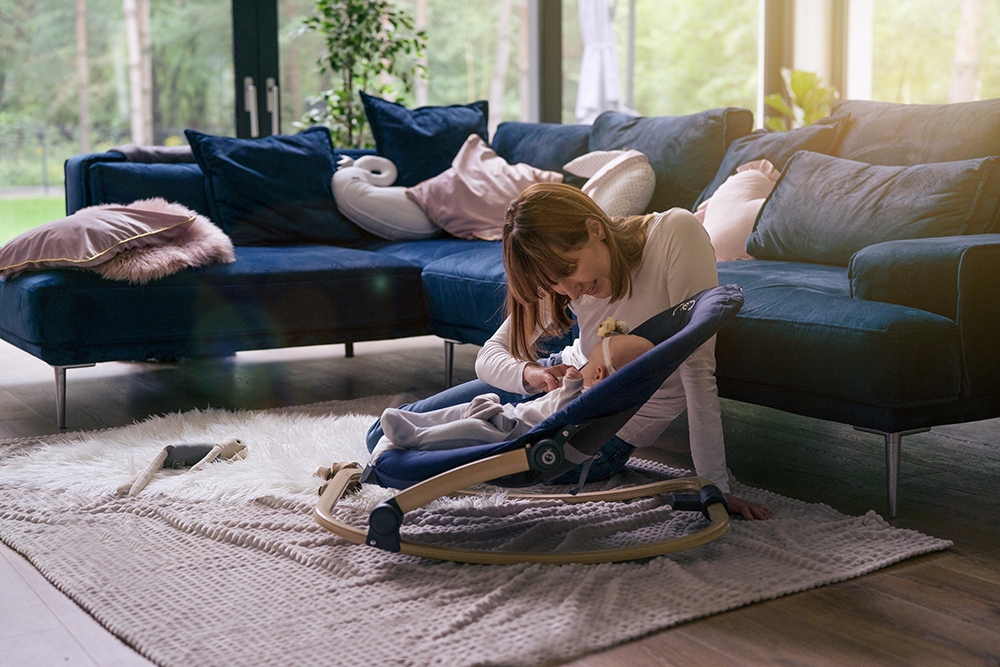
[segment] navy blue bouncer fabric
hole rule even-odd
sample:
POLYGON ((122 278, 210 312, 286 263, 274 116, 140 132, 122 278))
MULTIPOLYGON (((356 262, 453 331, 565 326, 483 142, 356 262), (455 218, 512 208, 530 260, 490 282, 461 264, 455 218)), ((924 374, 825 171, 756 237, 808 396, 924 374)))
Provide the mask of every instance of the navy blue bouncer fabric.
MULTIPOLYGON (((645 337, 656 345, 652 349, 579 396, 560 411, 552 415, 523 436, 514 440, 442 451, 388 450, 380 455, 366 479, 390 488, 406 488, 443 472, 492 455, 514 450, 548 437, 568 425, 583 425, 607 418, 614 418, 626 411, 633 411, 645 403, 672 373, 700 346, 736 315, 743 303, 742 289, 734 285, 724 285, 706 290, 690 300, 661 313, 634 329, 633 333, 645 337)), ((603 438, 593 440, 593 451, 584 450, 574 443, 584 454, 593 455, 604 442, 603 438)), ((547 479, 553 479, 566 470, 557 469, 547 479)), ((546 479, 533 479, 521 483, 542 482, 546 479)))

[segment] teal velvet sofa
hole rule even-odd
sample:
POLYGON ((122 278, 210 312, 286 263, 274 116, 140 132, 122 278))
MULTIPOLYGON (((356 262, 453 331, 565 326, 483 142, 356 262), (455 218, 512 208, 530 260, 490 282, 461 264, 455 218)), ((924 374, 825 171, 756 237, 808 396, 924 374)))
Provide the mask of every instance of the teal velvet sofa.
MULTIPOLYGON (((846 424, 881 435, 886 451, 889 515, 896 515, 901 438, 933 426, 1000 417, 1000 310, 995 293, 1000 280, 1000 99, 953 105, 904 105, 859 101, 839 102, 830 118, 814 126, 780 134, 752 132, 752 115, 744 109, 717 109, 680 117, 635 118, 608 111, 592 127, 504 122, 490 143, 504 159, 554 170, 587 151, 635 148, 647 154, 658 179, 650 210, 695 206, 709 197, 741 163, 766 157, 783 173, 763 207, 747 244, 756 259, 718 263, 720 282, 742 285, 746 304, 733 322, 717 335, 717 382, 722 397, 846 424)), ((53 365, 57 382, 57 415, 63 427, 66 368, 105 361, 226 354, 237 350, 395 338, 432 333, 444 339, 447 378, 454 344, 482 344, 502 322, 505 279, 498 243, 445 238, 390 242, 344 227, 343 241, 237 244, 237 262, 184 271, 143 286, 109 282, 91 273, 58 269, 28 273, 0 283, 0 337, 53 365)), ((219 190, 197 162, 132 161, 119 152, 77 156, 66 163, 68 211, 94 204, 161 196, 213 217, 219 190)))

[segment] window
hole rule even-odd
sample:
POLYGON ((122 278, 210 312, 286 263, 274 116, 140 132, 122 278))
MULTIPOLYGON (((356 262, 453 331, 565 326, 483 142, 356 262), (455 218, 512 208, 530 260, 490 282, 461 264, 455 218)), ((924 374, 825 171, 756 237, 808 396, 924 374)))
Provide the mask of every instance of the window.
MULTIPOLYGON (((718 0, 695 2, 688 0, 632 0, 628 2, 603 0, 612 14, 615 50, 620 86, 620 107, 645 115, 681 115, 724 106, 736 106, 756 110, 758 93, 758 48, 761 4, 759 0, 718 0)), ((594 0, 563 0, 563 123, 577 122, 577 99, 580 92, 580 69, 584 51, 580 11, 581 1, 594 4, 594 0)))

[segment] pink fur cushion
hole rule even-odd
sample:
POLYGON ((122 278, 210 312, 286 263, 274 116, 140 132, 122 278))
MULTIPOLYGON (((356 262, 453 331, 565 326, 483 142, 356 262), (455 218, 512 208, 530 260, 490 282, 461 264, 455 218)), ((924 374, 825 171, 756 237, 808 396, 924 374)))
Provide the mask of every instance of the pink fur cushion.
POLYGON ((500 240, 507 205, 530 185, 540 182, 562 182, 563 176, 556 172, 542 170, 523 163, 512 165, 498 155, 476 134, 469 136, 447 170, 406 190, 406 195, 420 207, 428 218, 454 236, 469 239, 500 240))
POLYGON ((753 259, 745 250, 747 238, 751 232, 758 213, 780 175, 779 171, 768 160, 759 160, 742 165, 719 187, 711 197, 700 205, 695 213, 708 232, 715 249, 717 261, 725 261, 737 259, 753 259))
POLYGON ((206 218, 183 206, 155 198, 124 205, 101 205, 85 208, 65 218, 39 226, 11 240, 0 249, 0 277, 9 278, 23 271, 57 267, 90 268, 109 278, 143 283, 189 266, 197 266, 214 261, 232 262, 235 258, 231 241, 206 218))

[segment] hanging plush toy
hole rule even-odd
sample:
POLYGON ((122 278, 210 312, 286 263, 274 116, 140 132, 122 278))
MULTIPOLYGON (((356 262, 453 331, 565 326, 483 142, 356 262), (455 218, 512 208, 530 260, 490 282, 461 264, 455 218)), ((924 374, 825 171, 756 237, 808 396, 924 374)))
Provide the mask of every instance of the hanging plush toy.
POLYGON ((118 489, 119 496, 127 493, 130 497, 137 495, 149 482, 159 469, 178 469, 190 467, 189 472, 197 472, 218 458, 229 461, 240 460, 246 457, 246 447, 239 439, 233 438, 218 444, 196 444, 168 445, 156 456, 143 472, 139 474, 133 482, 124 485, 118 489))

